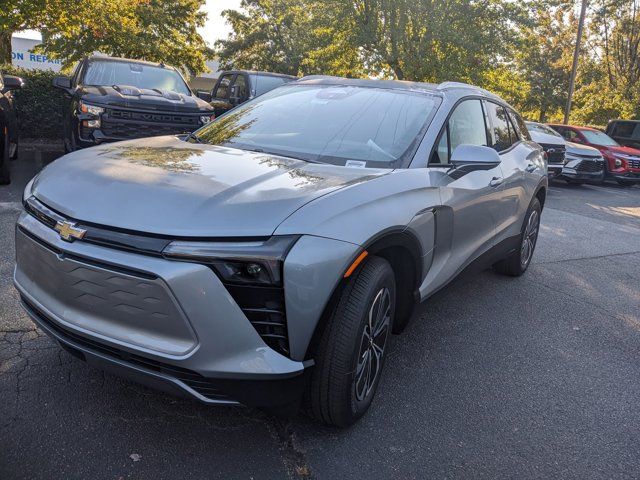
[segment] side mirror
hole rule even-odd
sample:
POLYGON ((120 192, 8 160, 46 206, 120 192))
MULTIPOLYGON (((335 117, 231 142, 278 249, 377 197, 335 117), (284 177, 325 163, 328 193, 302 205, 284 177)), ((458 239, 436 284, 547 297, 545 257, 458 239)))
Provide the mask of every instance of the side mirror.
POLYGON ((8 75, 4 75, 4 90, 5 92, 13 90, 17 90, 21 89, 26 85, 22 78, 16 76, 8 75))
POLYGON ((197 97, 203 100, 208 103, 211 102, 212 99, 211 92, 203 91, 197 91, 196 94, 197 97))
POLYGON ((450 163, 456 168, 465 167, 465 170, 473 171, 474 170, 487 170, 498 166, 501 162, 498 152, 492 148, 484 146, 462 144, 455 148, 451 156, 450 163))
POLYGON ((54 77, 52 84, 54 87, 59 88, 66 90, 70 90, 72 87, 71 78, 63 76, 57 76, 59 77, 54 77))

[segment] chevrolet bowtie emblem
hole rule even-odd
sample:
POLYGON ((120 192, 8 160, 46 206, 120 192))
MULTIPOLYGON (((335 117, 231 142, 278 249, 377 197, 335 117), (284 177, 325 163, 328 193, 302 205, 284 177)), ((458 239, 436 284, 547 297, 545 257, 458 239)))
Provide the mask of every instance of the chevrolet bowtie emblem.
POLYGON ((86 233, 86 230, 76 227, 74 223, 65 221, 63 222, 58 222, 54 228, 58 232, 60 236, 63 240, 71 242, 75 239, 82 239, 86 233))

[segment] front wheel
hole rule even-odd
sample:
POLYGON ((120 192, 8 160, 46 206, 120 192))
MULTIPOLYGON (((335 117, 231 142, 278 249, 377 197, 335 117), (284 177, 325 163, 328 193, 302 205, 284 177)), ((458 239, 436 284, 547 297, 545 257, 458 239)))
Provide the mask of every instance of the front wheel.
POLYGON ((316 364, 312 373, 306 397, 307 411, 316 419, 330 425, 345 426, 352 424, 366 412, 374 397, 380 378, 385 358, 387 339, 391 332, 395 312, 396 290, 393 270, 387 261, 378 257, 371 257, 350 280, 343 291, 323 334, 315 359, 316 364))
POLYGON ((520 237, 520 243, 518 248, 506 258, 494 265, 494 269, 499 273, 512 276, 520 276, 526 271, 531 261, 537 241, 540 223, 541 205, 538 199, 534 198, 526 214, 520 237))

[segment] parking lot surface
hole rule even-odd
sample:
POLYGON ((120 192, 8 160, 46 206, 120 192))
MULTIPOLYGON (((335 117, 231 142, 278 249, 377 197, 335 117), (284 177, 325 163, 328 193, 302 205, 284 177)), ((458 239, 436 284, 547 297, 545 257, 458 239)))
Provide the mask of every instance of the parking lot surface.
POLYGON ((220 478, 225 479, 369 478, 640 478, 640 187, 552 185, 542 217, 541 233, 532 265, 524 276, 513 280, 488 271, 462 277, 419 307, 404 335, 393 337, 378 394, 368 414, 357 425, 345 430, 322 427, 302 416, 285 421, 245 408, 214 408, 158 393, 94 369, 67 354, 34 326, 21 309, 12 283, 14 224, 20 210, 21 191, 27 180, 55 154, 25 152, 15 166, 14 185, 0 188, 0 479, 220 478))

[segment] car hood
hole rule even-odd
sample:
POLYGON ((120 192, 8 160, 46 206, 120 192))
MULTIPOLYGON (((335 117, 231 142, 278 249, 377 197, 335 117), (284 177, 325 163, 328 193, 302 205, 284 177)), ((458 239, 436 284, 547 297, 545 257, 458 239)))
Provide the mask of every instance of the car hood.
POLYGON ((120 107, 186 113, 208 112, 214 110, 208 103, 194 96, 182 94, 176 92, 164 90, 141 89, 133 86, 120 85, 112 86, 80 86, 77 92, 80 99, 88 103, 106 106, 120 107))
POLYGON ((559 146, 565 145, 565 140, 561 137, 556 136, 532 130, 528 130, 533 141, 539 144, 554 145, 561 145, 559 146))
POLYGON ((612 153, 626 155, 624 156, 640 157, 640 150, 634 148, 623 146, 606 146, 606 150, 612 153))
POLYGON ((173 135, 108 144, 71 153, 53 162, 38 175, 33 183, 32 194, 46 205, 64 215, 83 222, 141 232, 183 237, 270 236, 284 219, 309 202, 331 192, 389 173, 390 169, 368 169, 309 163, 301 160, 209 145, 186 143, 173 135))
POLYGON ((587 156, 600 157, 601 155, 599 150, 595 148, 589 146, 567 141, 566 144, 566 153, 572 153, 578 155, 587 156))

